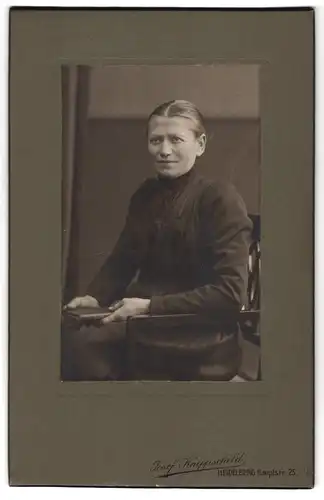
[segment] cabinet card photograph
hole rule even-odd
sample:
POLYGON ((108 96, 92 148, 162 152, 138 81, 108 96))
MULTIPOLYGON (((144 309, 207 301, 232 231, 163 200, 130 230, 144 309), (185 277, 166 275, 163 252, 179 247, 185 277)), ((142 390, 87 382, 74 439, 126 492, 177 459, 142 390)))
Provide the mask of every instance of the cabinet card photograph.
POLYGON ((10 204, 9 457, 9 483, 14 486, 55 486, 185 488, 312 488, 314 480, 314 10, 310 9, 41 9, 13 8, 10 12, 10 91, 9 114, 10 204))

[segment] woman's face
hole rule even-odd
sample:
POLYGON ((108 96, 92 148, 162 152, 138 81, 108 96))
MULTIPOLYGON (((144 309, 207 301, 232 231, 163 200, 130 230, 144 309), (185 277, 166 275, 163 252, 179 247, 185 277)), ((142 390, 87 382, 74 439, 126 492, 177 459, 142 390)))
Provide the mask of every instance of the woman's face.
POLYGON ((148 126, 148 148, 149 152, 154 158, 154 167, 159 175, 167 177, 178 177, 189 171, 193 166, 197 156, 201 156, 205 149, 206 137, 203 133, 198 139, 194 131, 194 123, 189 119, 182 117, 169 117, 153 116, 150 120, 148 126))

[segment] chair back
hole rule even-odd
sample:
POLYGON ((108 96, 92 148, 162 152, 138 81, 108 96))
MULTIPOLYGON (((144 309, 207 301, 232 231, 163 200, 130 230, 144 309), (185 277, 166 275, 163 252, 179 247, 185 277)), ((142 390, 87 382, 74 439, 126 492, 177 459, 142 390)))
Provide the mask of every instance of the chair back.
POLYGON ((260 234, 260 215, 249 215, 249 216, 253 223, 252 237, 252 241, 249 249, 248 272, 247 306, 247 310, 251 311, 260 310, 260 305, 261 288, 260 284, 261 268, 261 257, 260 234))

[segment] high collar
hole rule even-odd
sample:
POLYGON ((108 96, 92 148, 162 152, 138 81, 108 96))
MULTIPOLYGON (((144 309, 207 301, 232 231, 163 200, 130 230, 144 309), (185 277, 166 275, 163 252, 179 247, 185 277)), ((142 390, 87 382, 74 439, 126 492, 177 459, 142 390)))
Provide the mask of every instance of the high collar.
POLYGON ((158 184, 160 186, 167 189, 174 191, 182 190, 186 185, 196 177, 197 173, 196 168, 192 167, 189 171, 182 175, 178 177, 174 178, 159 176, 157 176, 158 184))

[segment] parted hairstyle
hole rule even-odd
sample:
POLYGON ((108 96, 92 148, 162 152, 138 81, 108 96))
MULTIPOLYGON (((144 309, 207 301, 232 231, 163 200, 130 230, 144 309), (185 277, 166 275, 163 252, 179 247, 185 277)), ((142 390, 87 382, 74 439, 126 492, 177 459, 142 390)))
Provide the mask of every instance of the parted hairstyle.
POLYGON ((193 130, 197 138, 206 133, 205 127, 203 121, 203 117, 197 107, 192 103, 188 101, 184 100, 173 100, 164 103, 155 108, 148 118, 148 123, 153 116, 174 117, 182 117, 188 119, 192 121, 194 125, 194 129, 193 130))

